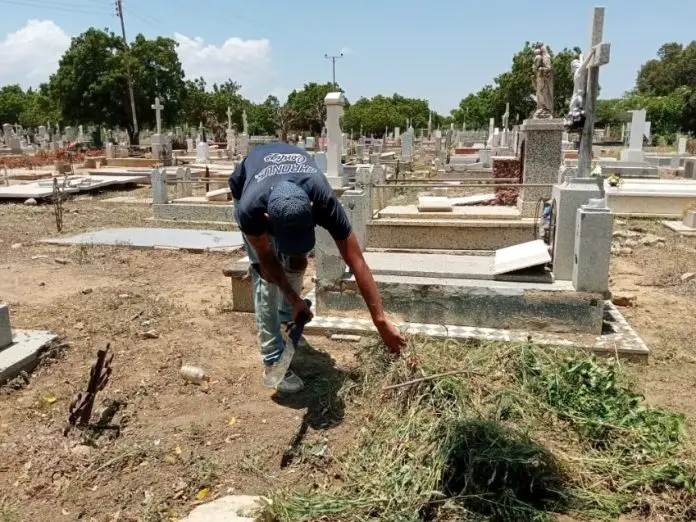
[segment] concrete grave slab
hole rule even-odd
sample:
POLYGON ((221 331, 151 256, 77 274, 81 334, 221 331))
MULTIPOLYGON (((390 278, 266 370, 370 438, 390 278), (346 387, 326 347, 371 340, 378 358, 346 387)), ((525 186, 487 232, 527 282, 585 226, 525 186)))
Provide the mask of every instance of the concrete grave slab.
POLYGON ((433 211, 438 212, 452 212, 452 205, 451 201, 448 197, 440 196, 420 196, 418 199, 418 203, 417 207, 419 212, 429 212, 433 211))
POLYGON ((484 203, 488 203, 496 198, 495 194, 478 194, 474 195, 462 197, 452 198, 452 204, 455 206, 459 206, 474 205, 484 203))
POLYGON ((43 243, 59 245, 75 245, 86 244, 120 246, 140 248, 160 248, 179 249, 197 252, 208 251, 216 251, 229 252, 237 250, 243 245, 242 234, 238 232, 225 232, 210 230, 198 230, 151 228, 115 228, 90 232, 62 238, 53 238, 42 240, 43 243))
POLYGON ((548 249, 548 245, 541 240, 535 240, 530 242, 520 244, 500 249, 496 251, 493 269, 493 274, 497 275, 545 264, 551 262, 551 257, 548 249))
POLYGON ((10 345, 4 348, 0 349, 0 385, 17 376, 23 371, 31 371, 38 364, 40 355, 43 351, 58 336, 46 331, 22 330, 14 330, 13 341, 10 345))

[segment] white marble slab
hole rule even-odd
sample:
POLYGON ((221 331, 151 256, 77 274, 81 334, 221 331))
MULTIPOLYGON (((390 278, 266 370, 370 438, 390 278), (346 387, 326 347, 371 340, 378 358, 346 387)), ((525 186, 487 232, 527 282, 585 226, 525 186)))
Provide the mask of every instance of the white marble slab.
POLYGON ((511 246, 496 251, 493 268, 493 274, 497 275, 545 264, 551 262, 551 257, 548 250, 548 245, 541 240, 535 240, 533 241, 511 246))

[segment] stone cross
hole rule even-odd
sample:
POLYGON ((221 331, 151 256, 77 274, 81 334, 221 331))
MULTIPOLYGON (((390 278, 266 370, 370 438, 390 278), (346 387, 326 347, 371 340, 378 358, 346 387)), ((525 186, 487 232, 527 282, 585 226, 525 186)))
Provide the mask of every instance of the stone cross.
POLYGON ((579 178, 590 177, 592 168, 592 147, 595 119, 595 109, 599 88, 599 68, 609 62, 610 52, 610 43, 602 43, 603 35, 605 7, 594 7, 592 17, 592 23, 589 50, 581 68, 587 68, 587 86, 584 106, 585 118, 583 129, 581 135, 578 159, 578 167, 577 174, 579 178))
POLYGON ((156 131, 159 135, 161 132, 161 111, 164 107, 160 102, 160 101, 159 97, 155 97, 155 102, 151 107, 156 113, 156 131))
POLYGON ((506 109, 504 115, 503 113, 502 122, 503 129, 508 129, 509 117, 509 110, 510 106, 509 103, 506 103, 506 109))
POLYGON ((231 107, 228 106, 227 110, 228 126, 228 130, 231 130, 232 126, 231 122, 232 112, 231 107))

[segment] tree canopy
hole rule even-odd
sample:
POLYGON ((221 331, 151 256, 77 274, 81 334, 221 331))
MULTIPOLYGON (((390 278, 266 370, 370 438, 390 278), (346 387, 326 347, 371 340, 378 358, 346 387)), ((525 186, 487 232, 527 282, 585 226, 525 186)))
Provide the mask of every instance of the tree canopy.
MULTIPOLYGON (((505 111, 506 103, 510 104, 510 123, 513 124, 530 116, 536 107, 532 68, 533 64, 533 51, 530 43, 526 42, 522 50, 513 56, 511 70, 502 73, 494 79, 494 85, 487 85, 475 94, 471 94, 461 101, 458 108, 452 111, 452 116, 455 122, 464 123, 470 128, 487 129, 490 118, 495 118, 497 124, 502 124, 502 116, 505 111)), ((554 113, 559 117, 567 112, 568 104, 573 92, 573 78, 570 66, 571 62, 581 52, 579 48, 565 49, 556 54, 549 49, 552 58, 554 78, 554 113)))
MULTIPOLYGON (((128 72, 132 76, 138 127, 153 129, 156 116, 151 106, 157 96, 163 104, 164 125, 188 124, 197 127, 201 122, 223 139, 230 107, 232 125, 241 130, 245 110, 250 133, 286 136, 290 132, 320 133, 326 119, 325 96, 336 88, 332 83, 309 82, 291 92, 283 105, 275 96, 268 96, 262 103, 254 103, 242 95, 242 86, 233 79, 209 86, 204 78, 186 78, 173 39, 164 37, 148 38, 139 34, 127 47, 121 37, 108 30, 90 28, 74 39, 48 82, 35 89, 24 90, 19 84, 0 87, 0 122, 35 127, 48 123, 105 125, 127 129, 133 143, 138 141, 133 127, 128 86, 128 72)), ((484 130, 492 116, 500 126, 506 103, 510 104, 510 124, 519 123, 533 112, 536 103, 532 69, 533 51, 528 41, 512 58, 510 67, 477 92, 465 96, 448 117, 431 111, 428 100, 408 97, 395 93, 390 96, 378 95, 346 104, 342 129, 380 135, 387 129, 406 126, 408 120, 416 128, 426 128, 430 117, 434 128, 453 122, 484 130)), ((598 101, 596 121, 599 126, 630 121, 630 109, 646 109, 655 138, 673 140, 677 132, 696 133, 696 45, 695 41, 688 44, 666 43, 658 49, 656 58, 648 60, 638 71, 635 87, 620 98, 598 101)), ((570 64, 581 50, 566 48, 557 53, 551 51, 554 74, 554 95, 555 115, 560 118, 566 113, 573 86, 570 64)))

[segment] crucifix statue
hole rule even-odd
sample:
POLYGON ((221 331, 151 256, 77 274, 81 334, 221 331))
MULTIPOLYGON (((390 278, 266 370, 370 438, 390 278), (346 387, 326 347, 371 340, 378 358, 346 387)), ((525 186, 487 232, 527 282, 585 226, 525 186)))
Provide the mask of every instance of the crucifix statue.
POLYGON ((580 56, 572 65, 574 72, 574 92, 570 104, 570 110, 565 123, 570 128, 582 129, 578 158, 577 177, 590 177, 592 168, 592 147, 595 118, 595 109, 599 88, 599 68, 609 62, 610 54, 610 43, 602 43, 605 7, 595 7, 593 11, 589 51, 585 57, 580 56))
POLYGON ((228 126, 228 130, 231 130, 232 128, 232 119, 231 121, 232 116, 232 112, 231 107, 228 106, 227 110, 228 126))
POLYGON ((155 103, 151 107, 156 113, 156 130, 157 134, 161 134, 161 111, 164 107, 160 102, 159 97, 155 97, 155 103))

